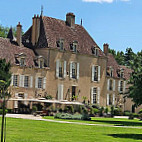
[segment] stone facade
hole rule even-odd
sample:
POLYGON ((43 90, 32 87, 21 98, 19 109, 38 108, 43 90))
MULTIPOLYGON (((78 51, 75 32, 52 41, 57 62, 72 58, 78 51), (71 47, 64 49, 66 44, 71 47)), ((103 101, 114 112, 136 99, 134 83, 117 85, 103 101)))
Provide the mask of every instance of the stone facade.
MULTIPOLYGON (((102 51, 91 37, 84 28, 80 25, 75 24, 75 15, 72 13, 68 13, 66 21, 59 20, 52 18, 44 16, 33 16, 33 24, 25 34, 21 37, 17 37, 17 41, 14 41, 14 39, 4 39, 0 38, 0 50, 3 52, 9 52, 8 46, 12 48, 11 54, 12 58, 8 54, 4 56, 0 54, 0 58, 5 58, 13 64, 11 69, 12 75, 12 82, 9 88, 11 92, 13 101, 9 101, 7 107, 12 109, 14 108, 18 108, 18 99, 25 99, 24 104, 32 108, 32 101, 27 99, 38 99, 50 95, 52 96, 53 100, 66 101, 64 100, 81 102, 85 101, 90 104, 96 104, 104 107, 113 105, 116 106, 120 106, 123 110, 132 109, 127 107, 129 102, 126 105, 123 97, 126 91, 127 87, 127 81, 132 70, 129 70, 125 67, 119 66, 112 55, 108 53, 108 44, 104 44, 104 52, 102 51), (20 44, 21 39, 22 39, 22 43, 20 44)), ((20 31, 21 26, 20 23, 17 27, 18 32, 18 36, 21 36, 20 31)))

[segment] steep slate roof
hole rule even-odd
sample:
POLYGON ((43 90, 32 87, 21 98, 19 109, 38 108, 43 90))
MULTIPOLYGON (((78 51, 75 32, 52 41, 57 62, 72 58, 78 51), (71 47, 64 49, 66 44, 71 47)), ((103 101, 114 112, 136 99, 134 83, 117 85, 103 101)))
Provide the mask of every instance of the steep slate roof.
MULTIPOLYGON (((61 39, 64 39, 64 46, 65 50, 70 50, 70 44, 74 42, 72 41, 77 41, 78 43, 78 49, 77 47, 78 52, 84 54, 88 54, 92 55, 92 47, 97 46, 98 48, 98 45, 96 43, 88 33, 83 27, 83 26, 75 24, 75 28, 70 28, 72 27, 67 26, 65 21, 49 17, 43 16, 45 17, 41 17, 40 35, 37 46, 35 47, 40 48, 46 48, 48 47, 53 48, 57 48, 57 41, 61 39)), ((28 39, 31 41, 31 27, 25 34, 23 37, 23 41, 27 41, 25 40, 28 39)), ((101 56, 105 56, 103 52, 99 48, 99 55, 101 56)))
POLYGON ((0 36, 0 58, 3 59, 5 58, 8 63, 9 61, 12 65, 16 65, 17 60, 16 59, 16 55, 18 55, 22 53, 26 55, 25 61, 25 65, 28 66, 34 66, 34 61, 33 61, 35 56, 33 51, 32 50, 27 48, 22 45, 22 46, 15 45, 14 43, 10 42, 10 39, 6 38, 1 38, 0 36))
POLYGON ((107 63, 107 67, 111 67, 110 66, 112 67, 114 71, 113 70, 113 75, 115 78, 119 78, 118 74, 118 70, 123 69, 124 71, 124 77, 127 81, 130 77, 131 72, 132 74, 132 69, 129 68, 125 66, 121 65, 119 65, 112 54, 108 53, 107 58, 108 59, 107 63))
POLYGON ((107 63, 107 67, 110 67, 110 65, 113 69, 113 76, 116 78, 118 78, 117 70, 119 69, 119 66, 114 57, 112 54, 108 53, 107 58, 108 59, 107 63))

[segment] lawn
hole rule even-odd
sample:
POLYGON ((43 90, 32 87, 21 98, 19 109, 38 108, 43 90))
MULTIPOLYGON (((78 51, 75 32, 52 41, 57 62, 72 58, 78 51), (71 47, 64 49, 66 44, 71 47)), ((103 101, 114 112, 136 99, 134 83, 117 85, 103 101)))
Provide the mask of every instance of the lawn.
POLYGON ((115 128, 111 127, 93 126, 89 126, 73 124, 63 124, 59 123, 42 121, 30 120, 19 119, 11 118, 7 118, 7 142, 115 142, 125 142, 129 141, 130 142, 141 141, 142 139, 142 129, 128 128, 115 128))
POLYGON ((138 127, 136 126, 141 127, 142 127, 142 121, 141 121, 138 119, 131 120, 127 119, 113 118, 108 118, 94 117, 91 118, 91 121, 74 120, 59 119, 54 119, 54 117, 52 116, 47 116, 43 118, 47 119, 51 119, 63 121, 77 122, 84 123, 99 124, 106 125, 121 126, 133 126, 138 127))

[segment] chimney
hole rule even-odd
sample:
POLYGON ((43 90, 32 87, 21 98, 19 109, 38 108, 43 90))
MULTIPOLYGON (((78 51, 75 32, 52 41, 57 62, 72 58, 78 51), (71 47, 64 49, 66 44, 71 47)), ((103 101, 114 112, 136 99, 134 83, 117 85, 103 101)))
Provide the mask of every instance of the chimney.
POLYGON ((37 14, 37 18, 36 15, 33 15, 35 16, 31 19, 33 19, 32 30, 32 45, 35 46, 38 41, 40 32, 40 18, 37 14))
POLYGON ((17 42, 19 46, 21 46, 22 40, 22 24, 21 26, 20 21, 17 26, 17 42))
POLYGON ((75 15, 72 13, 67 13, 66 16, 66 25, 71 26, 69 27, 74 28, 75 24, 75 15))
POLYGON ((105 43, 103 46, 104 52, 106 56, 108 55, 109 45, 110 44, 105 43))

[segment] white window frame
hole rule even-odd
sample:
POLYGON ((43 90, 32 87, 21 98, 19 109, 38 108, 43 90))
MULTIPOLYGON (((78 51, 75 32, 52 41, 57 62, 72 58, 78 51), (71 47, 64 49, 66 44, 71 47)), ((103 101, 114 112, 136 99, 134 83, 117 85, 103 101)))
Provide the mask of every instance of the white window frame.
POLYGON ((30 76, 26 75, 24 77, 24 87, 27 88, 29 87, 29 77, 30 76))
POLYGON ((14 87, 18 87, 18 75, 14 74, 13 77, 13 85, 14 87))

